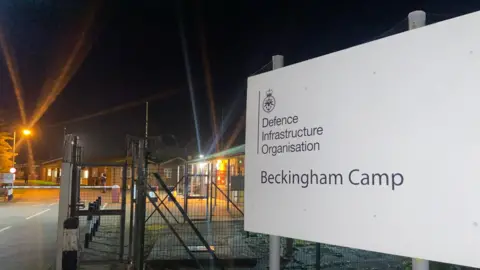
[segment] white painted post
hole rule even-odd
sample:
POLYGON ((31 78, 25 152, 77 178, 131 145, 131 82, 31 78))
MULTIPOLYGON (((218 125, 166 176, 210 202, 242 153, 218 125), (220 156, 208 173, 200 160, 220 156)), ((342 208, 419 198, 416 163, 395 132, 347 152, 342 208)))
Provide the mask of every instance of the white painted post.
POLYGON ((77 270, 79 256, 78 252, 79 248, 79 217, 70 217, 66 219, 61 230, 63 231, 63 241, 64 239, 62 250, 62 270, 77 270))
MULTIPOLYGON (((269 269, 272 270, 280 270, 281 254, 281 243, 280 236, 269 235, 269 269)), ((283 67, 284 65, 284 57, 281 55, 276 55, 272 57, 272 69, 278 69, 283 67)))
POLYGON ((426 25, 426 14, 424 11, 420 11, 419 10, 411 12, 408 15, 408 29, 411 30, 422 27, 426 25))
POLYGON ((420 259, 414 258, 412 258, 412 270, 429 270, 429 261, 427 260, 420 259))
MULTIPOLYGON (((416 10, 418 11, 409 12, 408 17, 408 29, 411 30, 422 27, 426 25, 426 13, 423 11, 416 10)), ((421 259, 413 258, 412 259, 412 269, 415 270, 429 270, 429 261, 421 259)))
POLYGON ((71 191, 72 169, 72 164, 68 162, 64 162, 62 165, 62 172, 60 186, 59 210, 58 215, 57 232, 56 269, 62 269, 62 261, 64 241, 64 233, 63 226, 64 222, 68 217, 71 191))

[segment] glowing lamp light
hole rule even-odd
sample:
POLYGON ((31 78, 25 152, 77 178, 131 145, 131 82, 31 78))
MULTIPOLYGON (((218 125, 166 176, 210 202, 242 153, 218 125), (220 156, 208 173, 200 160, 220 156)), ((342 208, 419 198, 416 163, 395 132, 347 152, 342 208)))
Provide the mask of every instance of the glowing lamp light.
POLYGON ((24 129, 23 132, 23 134, 29 136, 27 135, 31 135, 31 130, 27 129, 24 129))
POLYGON ((10 174, 11 172, 12 174, 16 173, 16 169, 14 168, 10 168, 9 172, 10 170, 10 174))
POLYGON ((203 159, 204 157, 204 155, 199 155, 199 158, 203 159))

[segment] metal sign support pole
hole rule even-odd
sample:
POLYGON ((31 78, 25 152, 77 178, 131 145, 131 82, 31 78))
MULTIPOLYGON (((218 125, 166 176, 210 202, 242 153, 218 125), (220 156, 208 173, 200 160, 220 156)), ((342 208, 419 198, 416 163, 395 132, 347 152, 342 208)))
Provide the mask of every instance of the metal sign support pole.
MULTIPOLYGON (((408 22, 409 30, 413 30, 417 28, 422 27, 426 25, 426 13, 423 11, 413 11, 408 14, 408 22)), ((413 258, 412 261, 412 269, 415 270, 429 270, 429 261, 420 259, 413 258)))
MULTIPOLYGON (((281 251, 280 244, 281 246, 280 236, 269 235, 269 269, 272 270, 280 270, 280 265, 281 251)), ((284 59, 282 55, 275 55, 272 59, 273 69, 278 69, 283 67, 284 65, 284 59)))

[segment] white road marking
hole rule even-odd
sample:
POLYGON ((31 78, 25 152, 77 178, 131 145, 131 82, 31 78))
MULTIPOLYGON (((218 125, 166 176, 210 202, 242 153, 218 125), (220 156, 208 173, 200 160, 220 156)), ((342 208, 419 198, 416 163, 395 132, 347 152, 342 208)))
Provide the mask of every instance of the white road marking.
POLYGON ((100 209, 102 210, 106 209, 105 208, 108 204, 109 203, 105 203, 103 206, 102 205, 100 209))
POLYGON ((34 204, 36 205, 31 205, 34 206, 43 206, 43 204, 34 204))
POLYGON ((0 229, 0 233, 1 232, 5 231, 11 228, 13 226, 10 226, 0 229))
POLYGON ((53 203, 52 203, 47 206, 52 206, 58 203, 55 203, 57 202, 53 203))
POLYGON ((34 217, 42 214, 48 211, 50 211, 50 209, 46 209, 42 211, 32 215, 26 218, 26 220, 28 220, 34 217))

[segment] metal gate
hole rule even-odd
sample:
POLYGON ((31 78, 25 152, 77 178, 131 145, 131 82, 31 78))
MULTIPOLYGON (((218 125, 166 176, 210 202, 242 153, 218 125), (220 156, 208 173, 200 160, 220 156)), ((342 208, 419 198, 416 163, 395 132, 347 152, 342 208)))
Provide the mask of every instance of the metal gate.
MULTIPOLYGON (((93 264, 115 264, 129 262, 126 253, 128 245, 126 236, 127 226, 126 220, 128 212, 126 210, 127 200, 127 161, 116 163, 86 163, 83 159, 81 141, 79 137, 74 135, 68 135, 65 140, 64 157, 62 167, 60 194, 59 227, 67 218, 75 217, 79 219, 78 236, 78 259, 80 265, 93 264), (111 172, 121 170, 121 182, 114 185, 103 185, 96 182, 89 182, 81 184, 82 179, 90 179, 89 174, 93 168, 109 168, 111 172)), ((58 244, 57 246, 57 268, 59 263, 58 244)), ((114 177, 114 173, 109 177, 114 177)))
POLYGON ((83 264, 102 264, 108 262, 125 262, 127 258, 126 256, 126 223, 127 213, 126 209, 127 201, 127 165, 114 163, 82 163, 79 167, 83 170, 92 167, 121 168, 122 174, 120 185, 95 185, 79 186, 79 201, 85 206, 83 210, 78 210, 76 213, 80 220, 80 232, 82 243, 82 248, 80 254, 80 262, 83 264))
MULTIPOLYGON (((71 135, 66 137, 64 161, 62 165, 61 194, 59 224, 71 216, 79 219, 78 235, 80 246, 78 250, 80 265, 93 264, 131 264, 136 269, 144 269, 146 264, 157 267, 186 265, 201 269, 208 265, 222 269, 228 264, 232 264, 232 258, 219 257, 222 247, 215 240, 213 233, 216 229, 210 226, 217 200, 211 194, 217 194, 218 188, 215 184, 210 167, 203 175, 188 174, 186 167, 184 172, 175 172, 181 177, 175 186, 168 186, 159 174, 148 169, 151 164, 148 138, 127 137, 126 158, 120 163, 86 163, 83 159, 81 142, 79 137, 71 135), (82 184, 82 179, 91 179, 90 168, 121 168, 121 184, 106 186, 90 181, 82 184), (170 249, 175 253, 172 258, 157 257, 151 252, 158 246, 165 252, 169 250, 163 248, 164 240, 172 241, 170 249), (179 190, 184 195, 178 195, 179 190)), ((229 201, 230 207, 234 203, 229 201)))
POLYGON ((178 181, 173 185, 168 185, 152 162, 150 145, 154 144, 155 139, 131 138, 130 143, 130 151, 133 167, 137 168, 136 185, 136 194, 134 208, 133 262, 136 269, 142 269, 145 264, 151 269, 175 269, 185 267, 200 269, 253 268, 258 260, 257 256, 250 252, 244 239, 245 234, 243 230, 243 209, 231 200, 224 189, 220 188, 216 181, 217 173, 212 165, 207 166, 201 170, 189 172, 188 166, 182 165, 183 171, 170 172, 174 175, 178 175, 178 181))
MULTIPOLYGON (((176 269, 180 268, 209 269, 245 268, 252 269, 266 269, 268 259, 268 236, 248 233, 243 230, 243 195, 238 195, 243 188, 241 175, 232 175, 230 159, 226 160, 226 183, 219 182, 222 177, 213 162, 202 162, 202 170, 193 169, 187 164, 178 167, 177 171, 170 171, 168 175, 178 175, 178 180, 168 182, 161 174, 157 165, 152 161, 151 154, 155 138, 146 139, 128 136, 126 146, 126 157, 118 163, 86 163, 82 157, 83 150, 79 137, 67 136, 62 167, 59 213, 59 227, 69 217, 78 218, 79 257, 80 265, 92 264, 103 265, 129 264, 134 269, 176 269), (90 168, 111 168, 111 177, 121 174, 121 182, 105 186, 94 182, 81 180, 92 177, 90 168)), ((381 268, 388 263, 395 265, 402 261, 397 258, 388 258, 383 255, 297 240, 289 244, 282 243, 286 250, 282 261, 285 269, 320 269, 330 266, 350 267, 353 261, 344 259, 357 256, 357 264, 377 265, 381 268)), ((62 242, 58 241, 57 246, 57 269, 61 262, 62 242)), ((62 239, 63 230, 59 230, 58 239, 62 239)))

